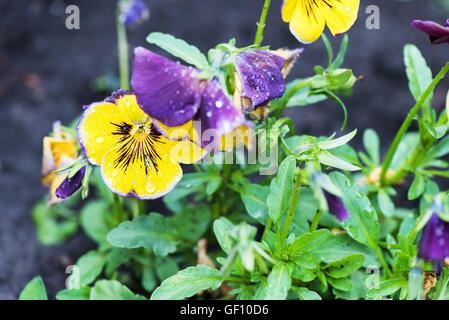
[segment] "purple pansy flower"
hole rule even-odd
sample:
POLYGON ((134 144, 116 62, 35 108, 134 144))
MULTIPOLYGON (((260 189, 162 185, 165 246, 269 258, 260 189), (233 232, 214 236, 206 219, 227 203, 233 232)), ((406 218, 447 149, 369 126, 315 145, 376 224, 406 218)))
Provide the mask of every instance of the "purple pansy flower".
POLYGON ((185 66, 158 55, 142 47, 137 47, 134 51, 134 62, 131 83, 139 105, 144 112, 161 123, 154 123, 164 135, 170 138, 166 127, 186 127, 190 124, 196 131, 200 141, 191 138, 193 142, 198 142, 199 145, 209 151, 218 145, 220 136, 229 134, 241 126, 249 127, 242 112, 232 104, 216 79, 202 80, 197 77, 201 71, 190 66, 185 66))
POLYGON ((140 0, 122 0, 120 3, 121 7, 121 11, 120 20, 128 27, 129 27, 142 22, 149 19, 149 10, 147 5, 144 1, 140 0))
POLYGON ((286 86, 284 78, 290 69, 289 67, 299 56, 303 49, 291 50, 293 51, 280 50, 279 55, 265 50, 251 50, 242 52, 235 57, 236 75, 236 87, 235 100, 245 113, 249 113, 257 107, 266 105, 271 100, 281 97, 285 90, 286 86))
POLYGON ((329 212, 335 216, 336 216, 338 220, 342 222, 348 218, 349 217, 349 213, 345 207, 343 203, 342 199, 330 193, 323 189, 323 192, 328 204, 329 212))
POLYGON ((429 21, 413 20, 411 24, 414 27, 428 34, 431 42, 433 44, 449 43, 449 18, 446 22, 446 26, 443 26, 433 21, 429 21))
POLYGON ((78 170, 72 178, 70 178, 66 177, 56 190, 55 193, 56 197, 60 199, 65 199, 69 197, 73 194, 82 186, 82 182, 85 174, 85 171, 86 167, 82 167, 79 171, 78 170))
POLYGON ((418 257, 423 259, 427 261, 434 261, 437 265, 442 263, 449 255, 449 222, 446 222, 440 219, 436 213, 433 213, 430 219, 424 228, 422 234, 419 245, 418 252, 418 257))

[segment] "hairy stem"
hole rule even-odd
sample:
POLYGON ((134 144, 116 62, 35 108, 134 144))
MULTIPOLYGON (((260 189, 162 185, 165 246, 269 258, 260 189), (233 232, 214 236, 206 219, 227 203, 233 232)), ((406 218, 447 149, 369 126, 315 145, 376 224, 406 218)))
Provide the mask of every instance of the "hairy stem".
POLYGON ((128 43, 127 38, 126 27, 120 19, 120 10, 117 5, 116 14, 116 23, 118 43, 118 48, 119 70, 119 75, 120 87, 125 90, 130 90, 129 79, 129 64, 128 43))
POLYGON ((265 0, 264 6, 260 17, 254 43, 256 46, 260 47, 261 44, 263 39, 263 34, 265 26, 266 20, 268 13, 271 0, 265 0))
POLYGON ((287 213, 287 215, 282 232, 281 237, 281 243, 283 243, 287 237, 290 226, 295 213, 295 209, 300 195, 301 181, 299 172, 298 168, 297 171, 295 175, 295 183, 293 192, 292 196, 287 213))
POLYGON ((413 108, 409 112, 406 118, 402 124, 388 152, 382 167, 380 178, 381 185, 385 185, 385 179, 387 171, 392 161, 396 151, 403 137, 407 131, 411 124, 414 118, 422 107, 427 98, 434 90, 437 84, 443 79, 445 75, 449 70, 449 63, 447 63, 433 80, 419 99, 413 108))
POLYGON ((322 210, 320 209, 318 209, 315 214, 311 224, 309 232, 313 232, 313 231, 317 230, 318 225, 322 214, 322 210))

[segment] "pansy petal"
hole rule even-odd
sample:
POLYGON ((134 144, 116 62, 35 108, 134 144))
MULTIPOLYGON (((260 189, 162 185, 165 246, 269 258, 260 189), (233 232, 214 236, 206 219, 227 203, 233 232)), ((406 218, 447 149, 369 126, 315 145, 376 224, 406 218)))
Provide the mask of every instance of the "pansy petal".
POLYGON ((253 126, 247 122, 227 134, 220 136, 219 146, 218 147, 220 151, 232 151, 236 147, 240 145, 244 145, 249 150, 253 148, 255 144, 255 138, 253 130, 253 126))
POLYGON ((282 6, 281 10, 282 16, 282 20, 285 22, 290 22, 291 20, 297 5, 298 1, 299 0, 284 0, 282 6))
POLYGON ((196 129, 202 134, 200 136, 201 140, 200 145, 209 152, 216 147, 219 142, 219 136, 229 133, 241 125, 245 122, 245 118, 242 112, 234 106, 223 92, 218 81, 216 80, 210 80, 206 89, 203 95, 202 105, 199 112, 197 122, 201 124, 201 128, 196 129))
POLYGON ((163 134, 167 139, 174 140, 183 140, 188 139, 196 143, 199 143, 199 134, 194 125, 194 121, 192 120, 183 125, 174 127, 170 127, 165 125, 159 121, 153 118, 153 123, 159 132, 163 134))
POLYGON ((358 13, 360 0, 327 0, 326 4, 324 2, 320 4, 320 9, 325 18, 327 25, 334 36, 348 31, 355 22, 357 18, 358 13))
POLYGON ((166 152, 170 154, 170 159, 172 161, 184 164, 191 164, 196 162, 202 159, 208 152, 199 146, 199 145, 188 140, 177 141, 167 140, 162 147, 166 149, 166 152))
POLYGON ((151 143, 147 139, 141 140, 141 145, 136 138, 129 137, 129 141, 134 141, 134 143, 123 142, 104 156, 101 165, 101 171, 102 177, 107 186, 114 192, 122 196, 128 196, 132 195, 140 199, 152 199, 160 197, 169 192, 179 181, 182 176, 182 170, 179 164, 171 159, 169 154, 163 146, 165 138, 161 136, 158 138, 150 139, 151 143))
POLYGON ((100 164, 104 155, 109 151, 117 146, 121 138, 120 134, 115 133, 125 130, 131 132, 133 125, 125 113, 118 107, 112 103, 105 102, 91 104, 84 112, 78 124, 77 130, 81 148, 85 156, 91 164, 98 165, 100 164))
POLYGON ((282 72, 286 60, 278 55, 262 50, 250 50, 237 55, 235 59, 235 63, 238 76, 239 85, 237 87, 238 94, 242 97, 241 105, 245 112, 250 112, 257 106, 264 104, 273 99, 278 98, 285 92, 285 81, 282 72))
POLYGON ((205 82, 198 79, 199 70, 179 64, 154 53, 142 47, 137 47, 134 51, 134 61, 132 78, 131 83, 138 102, 143 111, 168 126, 180 126, 192 119, 199 109, 201 102, 201 94, 205 86, 205 82))
POLYGON ((300 42, 307 44, 315 41, 319 38, 323 31, 325 26, 325 19, 323 13, 319 9, 318 3, 308 0, 303 1, 299 1, 290 22, 290 30, 300 42))
POLYGON ((449 35, 449 28, 441 25, 433 21, 432 21, 413 20, 411 24, 414 27, 426 33, 430 36, 438 38, 444 36, 449 35))
POLYGON ((349 217, 349 213, 344 205, 342 199, 330 193, 323 189, 323 192, 328 204, 329 212, 335 216, 338 220, 342 222, 348 218, 349 217))
POLYGON ((418 257, 428 261, 432 260, 437 261, 442 261, 449 256, 449 223, 441 220, 435 212, 431 217, 424 229, 421 237, 418 252, 418 257))

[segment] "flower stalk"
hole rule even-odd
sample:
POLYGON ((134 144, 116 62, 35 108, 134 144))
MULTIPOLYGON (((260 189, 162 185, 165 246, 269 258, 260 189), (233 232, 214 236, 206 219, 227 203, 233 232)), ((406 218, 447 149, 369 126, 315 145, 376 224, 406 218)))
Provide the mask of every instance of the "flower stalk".
MULTIPOLYGON (((414 118, 422 107, 427 98, 434 90, 437 85, 444 77, 449 70, 449 63, 447 63, 441 70, 433 80, 419 99, 413 108, 409 112, 406 118, 402 124, 399 130, 394 139, 383 164, 382 169, 380 176, 380 182, 382 186, 387 184, 386 178, 386 174, 392 161, 396 151, 402 139, 406 133, 412 122, 414 118)), ((394 177, 390 181, 395 182, 394 177)))
POLYGON ((296 170, 295 179, 295 183, 293 192, 292 196, 287 213, 287 215, 283 228, 281 235, 281 243, 283 243, 287 237, 290 226, 295 213, 295 209, 299 199, 301 186, 300 170, 298 169, 296 170))
POLYGON ((130 90, 129 79, 129 61, 128 46, 127 33, 125 24, 121 21, 120 16, 120 9, 117 5, 116 14, 116 23, 118 43, 118 49, 119 71, 119 79, 120 87, 125 90, 130 90))
POLYGON ((265 0, 265 1, 261 16, 259 21, 254 44, 259 48, 263 39, 263 34, 269 9, 271 1, 272 0, 265 0))

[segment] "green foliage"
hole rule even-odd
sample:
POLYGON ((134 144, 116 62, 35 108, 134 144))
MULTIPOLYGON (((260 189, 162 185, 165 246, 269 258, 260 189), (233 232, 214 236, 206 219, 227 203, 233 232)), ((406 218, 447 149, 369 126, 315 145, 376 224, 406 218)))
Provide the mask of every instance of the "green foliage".
POLYGON ((20 300, 48 300, 48 299, 45 286, 43 281, 41 277, 37 276, 37 277, 33 278, 25 287, 20 294, 19 299, 20 300))

